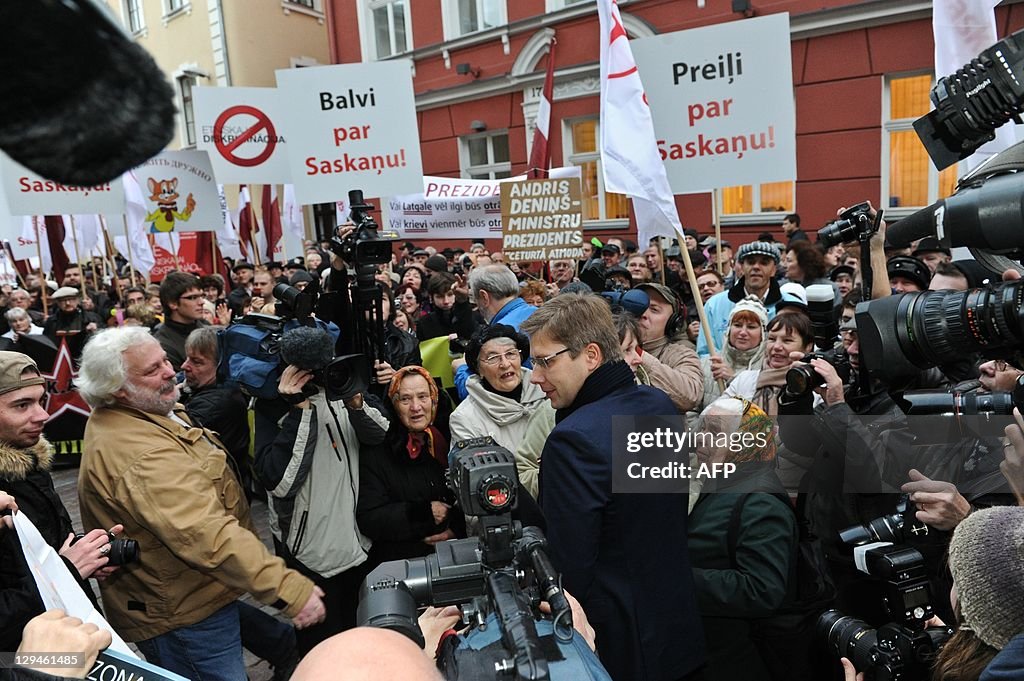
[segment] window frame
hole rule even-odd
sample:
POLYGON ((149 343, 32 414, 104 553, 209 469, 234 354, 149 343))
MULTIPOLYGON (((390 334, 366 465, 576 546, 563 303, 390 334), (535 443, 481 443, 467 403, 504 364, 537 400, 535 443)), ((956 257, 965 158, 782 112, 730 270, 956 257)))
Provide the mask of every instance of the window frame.
MULTIPOLYGON (((913 123, 916 118, 891 119, 891 84, 893 80, 929 75, 931 80, 931 88, 935 83, 935 75, 933 69, 920 69, 911 71, 887 73, 882 76, 881 143, 880 203, 887 218, 898 219, 906 217, 939 200, 940 174, 929 157, 927 161, 928 174, 927 185, 927 203, 921 206, 908 206, 890 207, 891 196, 890 189, 892 155, 892 147, 890 143, 890 132, 914 132, 913 123)), ((956 164, 946 171, 957 172, 960 164, 956 164)), ((929 101, 929 111, 935 110, 929 101)))
POLYGON ((545 0, 545 9, 546 13, 549 13, 572 7, 577 7, 585 5, 589 3, 592 3, 596 0, 545 0))
POLYGON ((181 148, 195 148, 197 144, 197 136, 194 103, 194 90, 198 84, 198 79, 194 74, 182 73, 175 78, 179 108, 181 115, 181 137, 182 143, 181 148), (188 88, 188 95, 185 89, 186 84, 188 88))
MULTIPOLYGON (((470 0, 478 4, 478 8, 483 9, 483 3, 491 1, 497 3, 499 12, 499 18, 497 24, 491 27, 480 27, 468 32, 462 32, 459 5, 460 0, 442 0, 442 20, 444 39, 449 41, 493 30, 508 26, 508 15, 507 0, 470 0)), ((481 18, 483 13, 479 12, 481 18)))
MULTIPOLYGON (((493 180, 511 177, 511 158, 507 161, 501 162, 494 161, 493 138, 503 135, 506 137, 506 144, 510 143, 508 128, 486 131, 458 137, 460 172, 460 177, 464 179, 485 179, 480 177, 473 177, 487 173, 489 179, 493 180), (472 165, 470 161, 470 151, 469 146, 470 140, 487 139, 487 149, 488 163, 481 165, 472 165), (496 173, 504 173, 504 178, 495 177, 496 173)), ((511 157, 511 149, 509 146, 509 152, 511 157)))
POLYGON ((361 21, 365 39, 364 60, 373 61, 392 59, 412 51, 414 44, 412 35, 411 0, 360 0, 359 4, 361 21), (376 24, 374 20, 374 11, 383 7, 388 9, 388 33, 391 46, 395 46, 397 40, 394 29, 395 22, 394 13, 392 7, 396 4, 402 4, 404 8, 405 40, 405 49, 395 49, 389 55, 382 57, 378 56, 379 48, 377 43, 376 24))
POLYGON ((724 209, 724 201, 725 189, 733 188, 732 186, 720 189, 715 192, 717 199, 716 209, 722 225, 774 224, 780 224, 785 215, 797 212, 796 207, 796 179, 771 182, 766 182, 749 185, 732 185, 736 187, 751 187, 752 194, 751 205, 759 209, 748 213, 739 213, 725 214, 724 209), (792 182, 792 200, 791 209, 780 211, 763 211, 759 210, 761 202, 761 191, 762 185, 779 183, 777 182, 792 182))
POLYGON ((596 162, 598 194, 599 217, 595 219, 584 219, 584 229, 625 228, 629 226, 629 205, 627 201, 627 216, 623 218, 609 218, 605 215, 607 208, 607 193, 605 189, 600 148, 600 115, 585 115, 561 119, 562 131, 563 159, 565 167, 578 166, 592 161, 596 162), (586 121, 595 121, 595 150, 591 152, 573 153, 573 125, 586 121))
POLYGON ((138 35, 144 32, 146 28, 144 13, 144 5, 143 0, 123 0, 124 23, 128 32, 133 35, 138 35), (133 26, 132 18, 134 15, 137 21, 137 26, 133 26))

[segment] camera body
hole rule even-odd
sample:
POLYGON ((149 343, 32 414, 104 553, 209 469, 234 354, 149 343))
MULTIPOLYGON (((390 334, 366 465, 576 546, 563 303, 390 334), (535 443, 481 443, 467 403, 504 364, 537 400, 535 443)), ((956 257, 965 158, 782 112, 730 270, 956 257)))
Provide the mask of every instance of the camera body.
POLYGON ((950 442, 966 438, 1003 437, 1005 427, 1012 424, 1014 407, 1024 411, 1024 374, 1018 378, 1013 392, 985 392, 906 391, 896 400, 907 417, 907 424, 919 444, 950 442))
POLYGON ((392 248, 393 240, 380 238, 378 223, 367 213, 375 207, 364 202, 363 190, 350 190, 348 193, 351 219, 356 226, 355 230, 343 239, 335 236, 330 240, 330 251, 355 267, 388 263, 392 261, 392 248))
POLYGON ((862 202, 842 212, 837 220, 818 230, 818 239, 826 249, 840 244, 866 240, 877 231, 880 221, 880 213, 873 221, 870 214, 872 209, 868 202, 862 202))
POLYGON ((824 360, 834 367, 841 380, 846 384, 850 381, 852 369, 849 356, 842 347, 840 346, 823 352, 815 352, 804 355, 801 361, 809 364, 795 365, 786 372, 786 392, 794 396, 805 396, 818 387, 824 385, 825 379, 808 363, 813 359, 820 359, 824 360))
POLYGON ((389 628, 402 633, 422 647, 425 642, 417 620, 418 607, 459 605, 469 629, 463 634, 467 642, 479 633, 487 637, 489 627, 501 629, 498 645, 461 645, 441 658, 453 662, 444 667, 446 678, 476 678, 481 667, 491 679, 543 679, 563 677, 572 678, 569 668, 579 668, 581 652, 572 643, 571 609, 560 586, 560 578, 546 554, 546 539, 537 527, 523 527, 511 518, 519 483, 513 454, 488 437, 456 442, 449 458, 449 484, 465 513, 478 515, 478 537, 438 543, 434 554, 423 558, 382 562, 365 579, 357 612, 357 624, 389 628), (543 647, 538 630, 551 628, 562 657, 551 659, 543 647), (542 599, 550 603, 553 620, 549 625, 537 608, 542 599))
MULTIPOLYGON (((107 556, 108 560, 107 566, 120 566, 139 561, 140 552, 140 548, 137 540, 124 538, 119 540, 113 533, 107 532, 110 540, 107 556)), ((80 533, 75 535, 71 543, 72 545, 86 536, 80 533)))

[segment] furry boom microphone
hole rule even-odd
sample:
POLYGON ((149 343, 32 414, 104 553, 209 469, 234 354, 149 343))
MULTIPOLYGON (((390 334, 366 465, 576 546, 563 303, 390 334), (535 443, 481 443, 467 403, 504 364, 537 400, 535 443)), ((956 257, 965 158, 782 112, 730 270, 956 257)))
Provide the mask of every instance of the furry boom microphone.
POLYGON ((280 354, 283 362, 303 370, 316 371, 322 370, 334 357, 334 344, 329 333, 319 328, 305 327, 297 327, 283 333, 279 343, 280 354))
POLYGON ((0 25, 6 28, 0 48, 0 114, 0 148, 18 162, 45 177, 67 184, 88 186, 108 182, 160 152, 174 137, 174 92, 150 55, 126 37, 97 0, 7 0, 0 2, 0 25))

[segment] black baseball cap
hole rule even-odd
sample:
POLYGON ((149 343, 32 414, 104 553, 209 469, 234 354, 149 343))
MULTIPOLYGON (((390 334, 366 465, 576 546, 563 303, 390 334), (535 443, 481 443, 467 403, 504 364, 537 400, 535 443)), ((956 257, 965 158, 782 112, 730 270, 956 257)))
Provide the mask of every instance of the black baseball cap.
POLYGON ((926 264, 914 256, 894 256, 887 261, 887 273, 890 278, 897 276, 905 278, 918 284, 922 290, 928 289, 931 277, 931 273, 926 264))
POLYGON ((609 252, 607 253, 621 254, 621 249, 617 244, 609 243, 611 244, 606 244, 602 247, 601 252, 604 253, 609 252))

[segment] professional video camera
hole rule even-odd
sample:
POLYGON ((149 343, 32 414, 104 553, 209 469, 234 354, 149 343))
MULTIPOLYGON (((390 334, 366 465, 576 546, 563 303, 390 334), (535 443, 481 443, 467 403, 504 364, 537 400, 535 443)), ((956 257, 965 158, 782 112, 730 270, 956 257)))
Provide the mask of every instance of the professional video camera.
POLYGON ((435 554, 423 558, 385 562, 372 571, 365 580, 357 613, 358 625, 394 629, 423 647, 424 638, 417 621, 417 608, 424 606, 460 605, 469 629, 464 638, 474 644, 449 648, 441 657, 446 679, 535 679, 582 678, 584 666, 593 674, 602 670, 586 646, 573 639, 571 607, 561 589, 560 578, 547 556, 545 537, 537 527, 523 527, 510 516, 516 502, 518 477, 513 454, 487 437, 458 442, 450 455, 449 484, 466 514, 479 516, 478 537, 438 543, 435 554), (553 620, 545 620, 537 608, 542 599, 550 604, 553 620))
POLYGON ((866 524, 845 529, 840 534, 841 540, 854 547, 854 559, 859 570, 883 582, 884 586, 883 604, 889 616, 894 620, 875 629, 865 622, 833 610, 823 613, 818 620, 818 632, 830 650, 842 657, 847 657, 868 680, 887 681, 922 679, 930 678, 930 666, 935 654, 950 637, 953 631, 946 627, 927 627, 926 622, 934 616, 929 579, 922 554, 916 548, 896 545, 921 528, 928 533, 929 527, 914 520, 913 508, 903 505, 899 512, 878 518, 866 524))
POLYGON ((937 169, 941 170, 971 155, 981 146, 994 138, 994 131, 1011 119, 1021 125, 1020 114, 1024 106, 1024 31, 1018 31, 985 50, 951 75, 939 78, 931 90, 931 99, 936 109, 915 121, 914 127, 937 169))
POLYGON ((338 327, 313 316, 319 301, 319 284, 314 280, 302 291, 286 284, 278 284, 273 288, 278 315, 252 313, 244 316, 219 333, 220 359, 218 367, 218 381, 234 381, 248 395, 259 398, 270 399, 278 396, 277 386, 283 367, 290 364, 314 373, 313 378, 302 391, 307 397, 315 393, 319 385, 331 400, 345 399, 365 391, 369 381, 369 367, 363 355, 353 354, 335 357, 335 346, 339 333, 338 327))
POLYGON ((965 291, 927 291, 902 294, 857 304, 856 320, 862 357, 871 370, 886 378, 908 377, 918 374, 920 370, 962 359, 968 353, 979 352, 987 356, 1007 356, 1020 349, 1024 336, 1024 281, 1018 280, 965 291))
POLYGON ((375 209, 373 205, 365 203, 362 190, 350 190, 348 194, 351 220, 357 228, 343 239, 335 235, 330 242, 330 250, 348 263, 361 266, 391 263, 393 240, 383 239, 379 234, 379 226, 367 212, 375 209))

